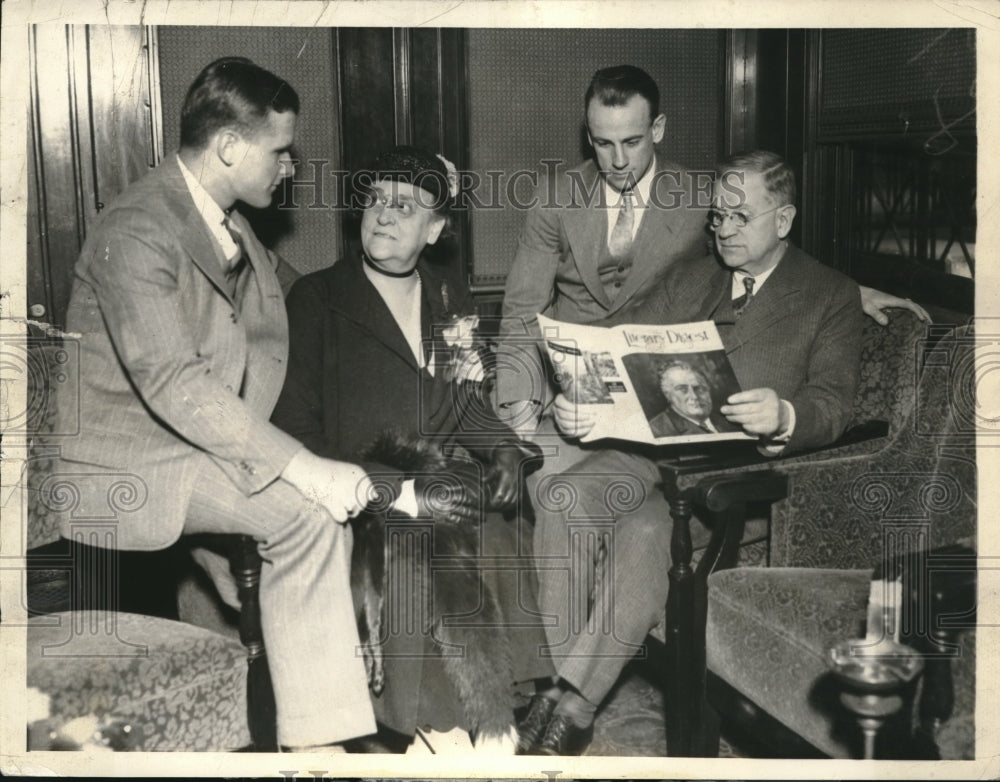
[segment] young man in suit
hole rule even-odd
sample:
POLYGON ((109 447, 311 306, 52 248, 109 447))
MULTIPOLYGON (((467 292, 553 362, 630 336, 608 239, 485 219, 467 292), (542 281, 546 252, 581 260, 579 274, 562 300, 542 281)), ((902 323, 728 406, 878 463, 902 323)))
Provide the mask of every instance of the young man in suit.
POLYGON ((300 104, 288 83, 243 58, 226 58, 208 65, 190 87, 182 109, 180 151, 119 196, 89 236, 76 265, 66 328, 80 335, 79 398, 60 398, 60 408, 80 402, 84 421, 79 434, 64 445, 58 470, 77 487, 76 505, 64 517, 64 536, 73 538, 73 518, 109 504, 108 484, 124 480, 134 487, 138 501, 118 512, 112 546, 125 550, 162 549, 189 533, 238 533, 254 536, 263 559, 260 595, 263 628, 276 700, 279 743, 296 748, 326 747, 375 730, 353 612, 349 582, 350 538, 344 523, 365 504, 369 478, 358 466, 317 457, 268 420, 286 377, 288 330, 282 294, 275 272, 278 258, 260 244, 236 204, 267 207, 278 184, 293 172, 290 154, 300 104))
MULTIPOLYGON (((500 332, 496 401, 501 412, 525 435, 557 436, 549 415, 538 421, 552 397, 543 356, 538 349, 537 313, 542 312, 560 321, 586 323, 612 316, 633 301, 670 264, 682 258, 702 256, 708 247, 705 226, 708 180, 698 183, 685 168, 656 156, 655 146, 664 137, 666 118, 660 111, 660 91, 652 78, 637 66, 625 65, 598 70, 587 89, 584 102, 587 132, 596 157, 539 184, 535 205, 526 217, 513 264, 507 278, 500 332), (702 203, 697 203, 697 188, 702 187, 702 203)), ((561 453, 554 456, 560 463, 585 454, 569 443, 561 443, 561 453)), ((547 455, 544 472, 558 471, 559 465, 547 455)))
MULTIPOLYGON (((787 241, 796 210, 794 173, 775 153, 756 152, 731 159, 719 172, 713 189, 715 207, 709 214, 717 254, 676 263, 650 290, 646 298, 603 323, 674 323, 712 319, 716 323, 729 360, 743 390, 729 397, 719 410, 727 420, 758 440, 766 453, 824 445, 839 437, 849 419, 858 380, 863 314, 857 284, 801 252, 787 241)), ((521 731, 522 751, 549 754, 578 754, 591 740, 595 711, 662 612, 668 589, 670 518, 654 463, 638 449, 597 451, 558 478, 573 487, 563 493, 576 499, 571 509, 553 509, 551 502, 537 507, 536 548, 542 613, 566 619, 549 629, 549 643, 560 678, 548 691, 536 695, 521 731), (569 541, 581 528, 578 519, 602 520, 611 527, 606 570, 588 617, 586 595, 570 595, 569 584, 593 582, 594 560, 585 553, 570 553, 569 541), (608 476, 621 476, 637 483, 635 506, 621 513, 607 507, 608 476)), ((594 412, 558 396, 555 403, 557 425, 569 437, 581 436, 593 427, 594 412)))

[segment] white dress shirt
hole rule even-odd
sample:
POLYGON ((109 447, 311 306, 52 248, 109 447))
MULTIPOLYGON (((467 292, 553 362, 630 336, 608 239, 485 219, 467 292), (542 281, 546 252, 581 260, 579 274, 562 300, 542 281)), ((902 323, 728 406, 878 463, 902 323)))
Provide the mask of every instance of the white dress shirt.
MULTIPOLYGON (((233 259, 240 251, 225 224, 227 215, 186 166, 178 155, 177 157, 180 170, 198 211, 204 220, 210 232, 217 241, 225 259, 233 259)), ((228 266, 223 269, 228 271, 228 266)))

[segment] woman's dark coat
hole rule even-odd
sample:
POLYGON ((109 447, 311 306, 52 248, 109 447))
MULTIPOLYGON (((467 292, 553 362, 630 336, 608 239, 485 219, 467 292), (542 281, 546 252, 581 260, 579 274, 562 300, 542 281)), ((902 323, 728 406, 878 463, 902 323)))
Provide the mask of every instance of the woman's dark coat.
MULTIPOLYGON (((363 455, 386 430, 439 442, 446 451, 457 444, 486 464, 495 444, 514 435, 483 403, 481 395, 461 393, 444 366, 436 365, 435 377, 418 367, 411 350, 390 311, 365 274, 359 255, 297 280, 287 298, 290 333, 290 359, 285 385, 273 416, 274 423, 304 443, 312 452, 325 457, 365 464, 369 474, 380 473, 399 484, 403 478, 397 469, 368 462, 363 455)), ((391 635, 384 647, 387 680, 384 693, 373 700, 379 721, 398 731, 411 735, 417 726, 429 725, 441 731, 466 724, 430 637, 403 633, 391 635)), ((534 610, 534 577, 530 555, 531 529, 519 520, 508 521, 491 512, 483 524, 482 553, 505 558, 502 568, 482 571, 494 587, 509 623, 522 626, 509 629, 515 680, 524 681, 554 673, 549 660, 543 658, 544 634, 534 610)), ((443 361, 448 351, 434 326, 448 323, 455 315, 475 312, 466 285, 422 260, 417 266, 422 288, 422 327, 428 360, 443 361)), ((472 611, 479 596, 469 596, 472 611)))

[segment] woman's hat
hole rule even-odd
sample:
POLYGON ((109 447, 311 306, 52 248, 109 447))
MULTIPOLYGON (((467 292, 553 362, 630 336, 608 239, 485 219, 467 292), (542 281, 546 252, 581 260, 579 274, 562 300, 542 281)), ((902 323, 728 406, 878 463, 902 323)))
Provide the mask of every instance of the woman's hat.
POLYGON ((369 184, 386 180, 404 182, 420 188, 430 194, 432 201, 422 205, 438 211, 446 210, 449 206, 453 195, 451 175, 443 160, 416 147, 403 145, 377 155, 367 169, 358 173, 363 177, 361 181, 369 184))

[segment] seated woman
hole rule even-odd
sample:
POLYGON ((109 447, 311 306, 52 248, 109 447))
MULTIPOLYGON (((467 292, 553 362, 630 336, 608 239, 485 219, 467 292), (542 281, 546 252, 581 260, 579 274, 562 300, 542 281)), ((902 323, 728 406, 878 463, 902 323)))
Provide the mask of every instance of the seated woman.
MULTIPOLYGON (((499 421, 449 342, 474 311, 468 288, 458 275, 428 261, 425 250, 447 232, 453 184, 443 160, 411 147, 400 147, 379 155, 363 176, 370 178, 364 188, 360 251, 297 281, 288 295, 290 358, 286 382, 272 420, 318 454, 364 463, 372 480, 390 493, 384 528, 387 575, 379 597, 380 637, 372 639, 384 668, 369 675, 378 722, 398 732, 469 730, 476 747, 514 753, 513 684, 552 674, 551 662, 539 652, 546 641, 535 606, 530 530, 492 510, 516 506, 523 463, 536 452, 499 421), (415 565, 412 551, 428 545, 409 539, 400 515, 434 519, 433 553, 441 556, 451 524, 464 524, 477 551, 463 559, 452 550, 428 576, 413 576, 427 560, 415 565), (401 464, 424 452, 429 444, 449 461, 446 471, 467 491, 444 496, 444 508, 434 502, 441 464, 432 460, 422 468, 401 464), (414 592, 429 595, 433 608, 414 598, 414 592)), ((367 544, 356 526, 355 549, 367 544)))

